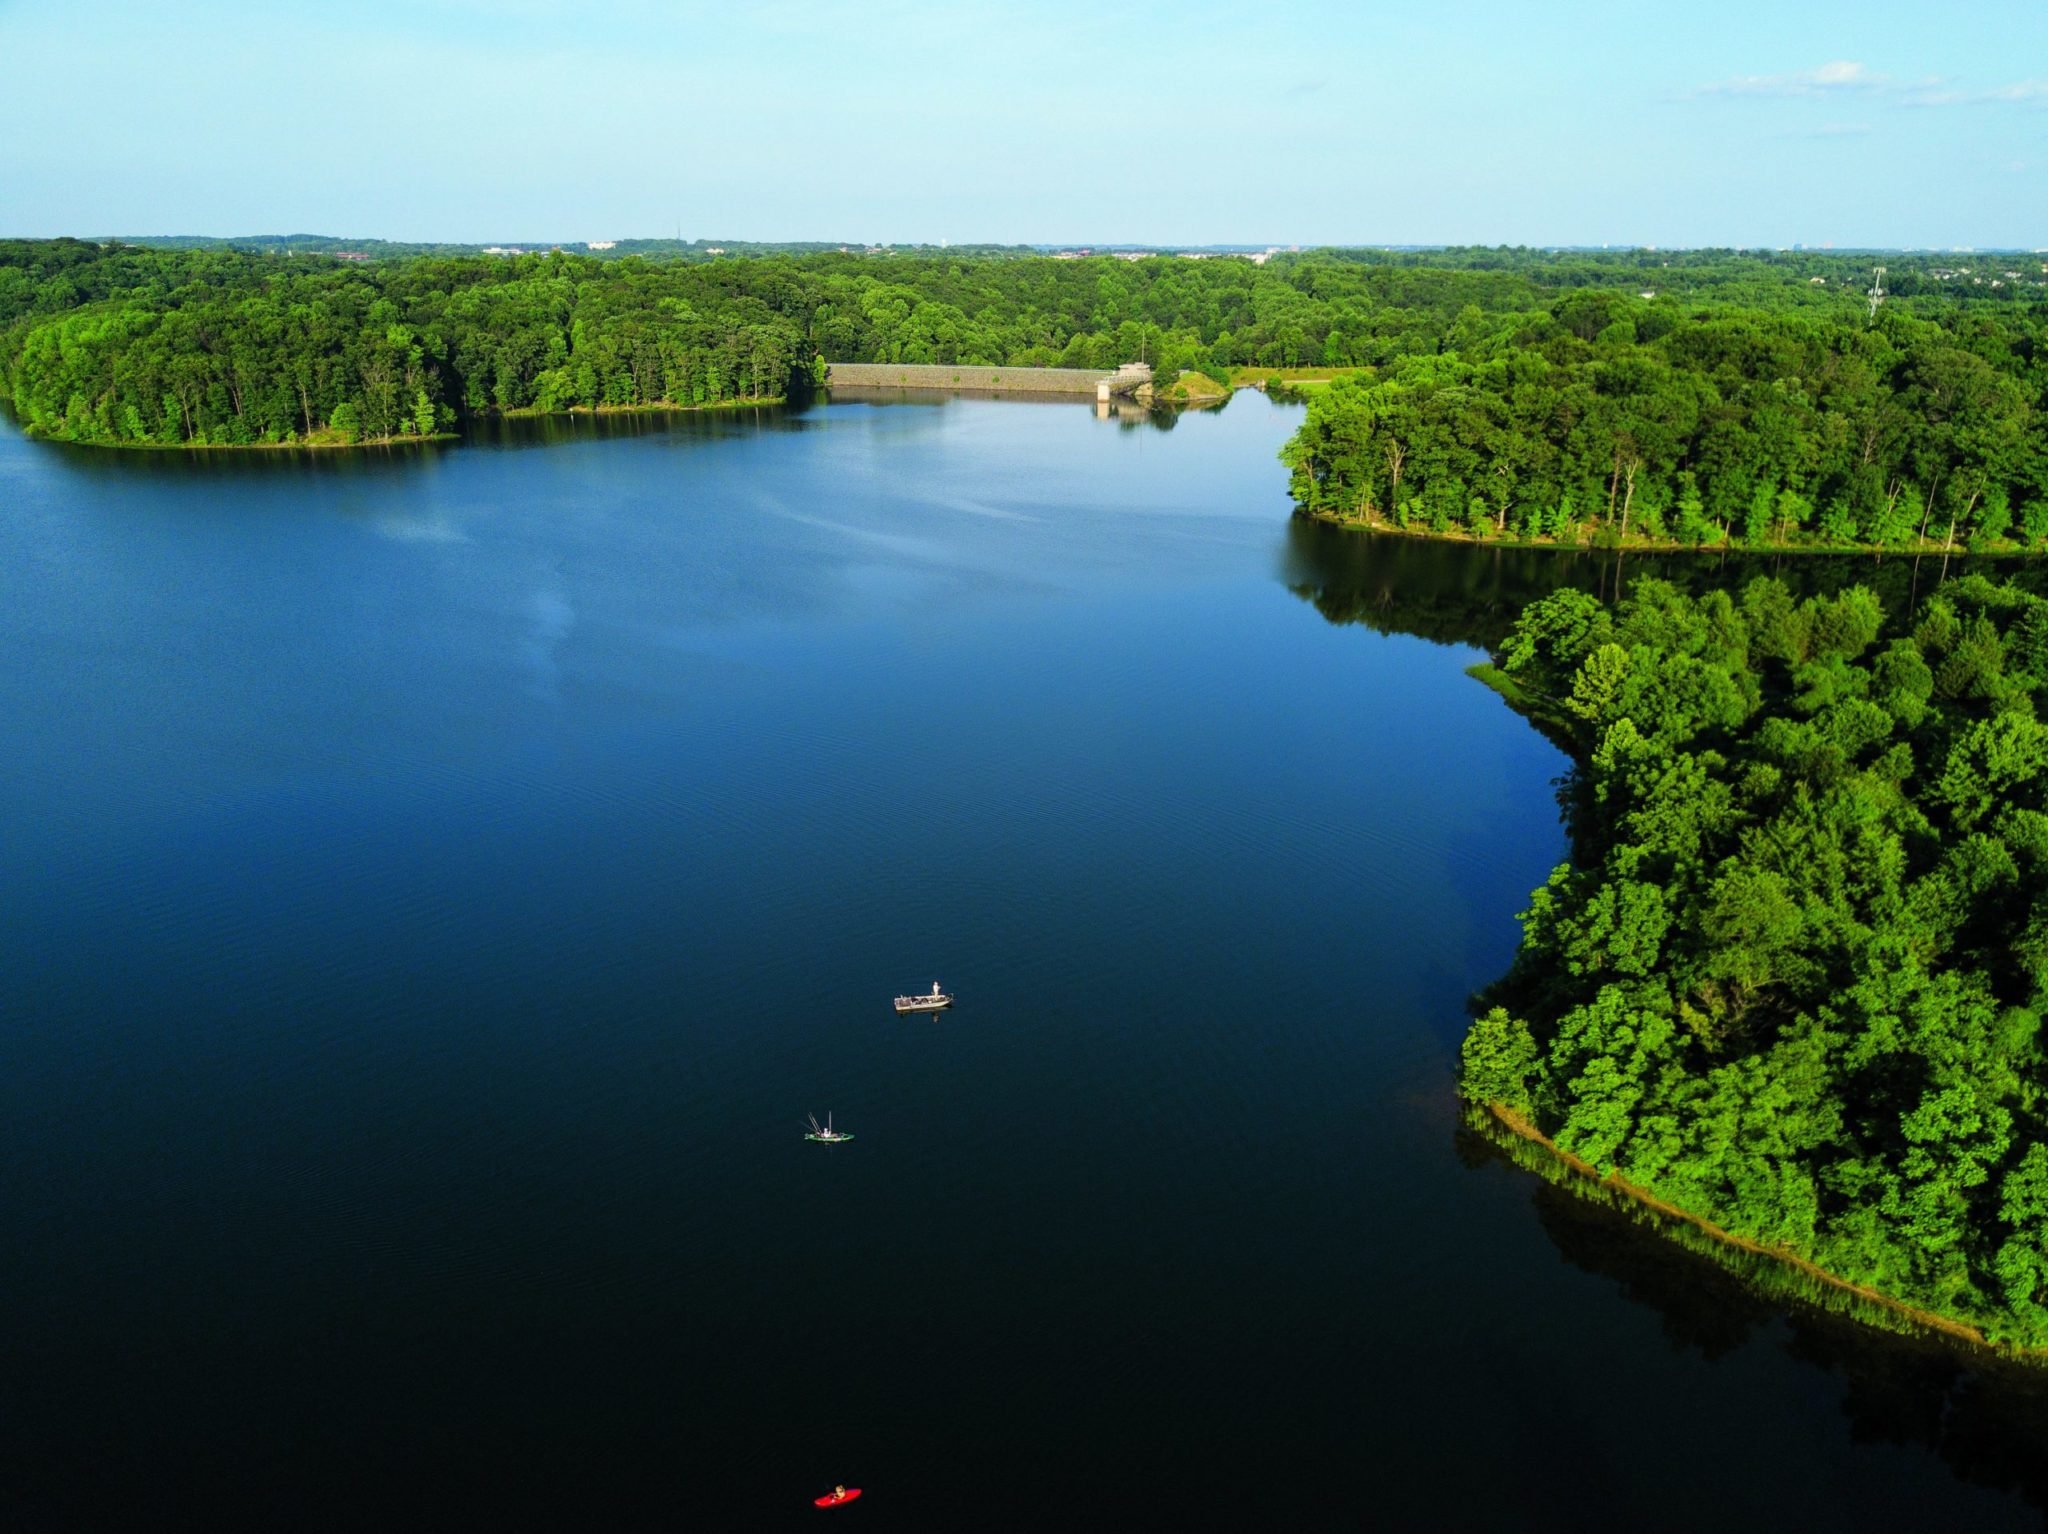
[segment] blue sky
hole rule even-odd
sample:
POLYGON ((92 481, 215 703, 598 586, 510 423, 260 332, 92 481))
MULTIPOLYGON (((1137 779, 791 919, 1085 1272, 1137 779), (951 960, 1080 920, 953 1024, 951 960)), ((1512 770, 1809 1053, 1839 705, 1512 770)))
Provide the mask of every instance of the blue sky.
POLYGON ((1335 4, 1084 3, 679 3, 480 0, 42 4, 0 0, 0 235, 299 232, 466 241, 673 235, 772 239, 1151 242, 2048 245, 2048 3, 1794 0, 1651 4, 1445 0, 1335 4))

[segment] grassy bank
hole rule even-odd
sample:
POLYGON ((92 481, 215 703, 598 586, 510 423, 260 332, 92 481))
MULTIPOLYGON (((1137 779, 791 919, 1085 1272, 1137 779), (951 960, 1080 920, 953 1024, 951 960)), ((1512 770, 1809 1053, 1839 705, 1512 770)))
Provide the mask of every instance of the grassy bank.
POLYGON ((1170 403, 1195 405, 1216 403, 1228 398, 1232 390, 1204 373, 1193 371, 1183 371, 1175 382, 1161 391, 1159 397, 1170 403))
POLYGON ((1500 696, 1519 714, 1568 756, 1572 749, 1571 730, 1574 720, 1550 703, 1522 687, 1501 668, 1488 661, 1467 668, 1466 674, 1500 696))
POLYGON ((1159 387, 1159 398, 1170 403, 1201 404, 1215 403, 1227 399, 1237 388, 1260 388, 1283 397, 1298 391, 1315 391, 1327 387, 1337 378, 1371 370, 1360 367, 1319 367, 1285 368, 1246 365, 1231 369, 1227 384, 1201 371, 1183 370, 1174 383, 1159 387))
POLYGON ((1773 1247, 1738 1235, 1614 1174, 1602 1175, 1594 1166, 1558 1146, 1528 1119, 1503 1103, 1467 1103, 1467 1122, 1517 1164, 1577 1194, 1621 1211, 1654 1227, 1659 1234, 1717 1262, 1767 1294, 1909 1335, 1936 1336, 1965 1347, 2035 1366, 2048 1364, 2048 1349, 2021 1348, 1990 1339, 1974 1324, 1912 1305, 1831 1272, 1792 1250, 1773 1247))
POLYGON ((1884 546, 1814 540, 1795 543, 1757 543, 1722 540, 1699 544, 1633 535, 1623 540, 1604 533, 1577 539, 1548 537, 1526 538, 1509 533, 1478 535, 1466 527, 1403 526, 1385 519, 1297 507, 1296 516, 1355 531, 1490 548, 1697 554, 1853 555, 1876 557, 2030 557, 2045 552, 2004 538, 1979 547, 1936 540, 1884 546))

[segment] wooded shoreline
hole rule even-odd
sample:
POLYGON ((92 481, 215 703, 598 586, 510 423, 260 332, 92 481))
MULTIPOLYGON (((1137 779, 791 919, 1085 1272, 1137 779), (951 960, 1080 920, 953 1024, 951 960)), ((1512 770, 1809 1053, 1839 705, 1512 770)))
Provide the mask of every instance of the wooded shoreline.
POLYGON ((1575 542, 1550 537, 1530 538, 1511 534, 1480 537, 1457 525, 1441 530, 1425 526, 1401 527, 1398 523, 1297 506, 1295 514, 1304 519, 1350 531, 1477 547, 1564 553, 1613 552, 1622 553, 1759 556, 1793 555, 1981 559, 2032 559, 2048 552, 2048 548, 2028 547, 2006 539, 1987 547, 1935 541, 1907 544, 1826 543, 1822 542, 1785 543, 1720 541, 1700 544, 1635 536, 1622 540, 1603 534, 1575 542))
POLYGON ((1661 1220, 1682 1225, 1704 1236, 1712 1247, 1763 1259, 1858 1304, 1886 1314, 1909 1330, 1934 1334, 1957 1343, 2034 1367, 2048 1366, 2048 1349, 2019 1347, 1992 1339, 1970 1323, 1914 1305, 1834 1273, 1791 1250, 1773 1247, 1738 1235, 1622 1177, 1618 1172, 1602 1174, 1595 1166, 1558 1145, 1525 1116, 1502 1102, 1462 1100, 1491 1119, 1491 1126, 1541 1152, 1560 1175, 1550 1180, 1569 1187, 1590 1185, 1661 1220))
POLYGON ((165 442, 142 442, 128 441, 73 443, 27 430, 24 434, 35 440, 57 441, 65 446, 142 453, 191 453, 341 452, 453 443, 462 440, 462 432, 437 432, 430 435, 406 434, 350 441, 321 437, 245 443, 165 442))
MULTIPOLYGON (((313 437, 301 436, 272 441, 238 443, 126 441, 71 442, 64 438, 49 438, 19 423, 0 397, 0 413, 32 439, 58 441, 67 446, 134 452, 206 453, 211 452, 339 452, 464 442, 468 430, 440 431, 431 434, 407 433, 342 441, 326 430, 313 437)), ((683 404, 663 402, 626 405, 573 406, 555 410, 524 407, 481 412, 468 425, 501 420, 564 419, 589 416, 605 417, 718 413, 786 406, 787 396, 777 395, 683 404)))

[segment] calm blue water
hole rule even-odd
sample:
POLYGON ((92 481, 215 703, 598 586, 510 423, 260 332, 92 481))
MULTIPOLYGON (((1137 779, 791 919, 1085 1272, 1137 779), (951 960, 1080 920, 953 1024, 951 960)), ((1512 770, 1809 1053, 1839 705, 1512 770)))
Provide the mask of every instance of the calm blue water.
POLYGON ((1702 1268, 1461 1141, 1448 1079, 1466 995, 1505 967, 1523 899, 1563 851, 1549 783, 1563 759, 1462 671, 1476 652, 1322 617, 1452 608, 1491 579, 1456 550, 1382 571, 1368 547, 1289 524, 1275 453, 1294 416, 1250 395, 1164 431, 1045 403, 834 403, 798 414, 529 429, 435 454, 210 460, 66 452, 0 429, 0 1510, 9 1529, 198 1526, 753 1529, 820 1518, 807 1500, 843 1481, 868 1495, 832 1517, 894 1528, 1161 1526, 1191 1505, 1275 1527, 2026 1527, 2032 1402, 1954 1366, 1758 1305, 1702 1268), (943 1019, 895 1019, 887 998, 941 979, 962 1003, 943 1019), (801 1119, 830 1109, 853 1145, 805 1145, 801 1119))

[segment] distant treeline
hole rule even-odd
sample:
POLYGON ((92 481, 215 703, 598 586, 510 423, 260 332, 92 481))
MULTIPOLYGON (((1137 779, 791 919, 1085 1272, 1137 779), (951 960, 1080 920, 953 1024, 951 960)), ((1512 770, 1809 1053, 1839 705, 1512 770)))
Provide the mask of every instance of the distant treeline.
MULTIPOLYGON (((138 236, 106 243, 160 249, 211 249, 263 255, 329 255, 351 260, 397 260, 421 256, 464 257, 565 253, 611 260, 637 256, 662 260, 707 261, 730 257, 789 256, 866 251, 865 245, 826 241, 769 242, 728 239, 629 238, 592 242, 516 239, 488 245, 475 242, 403 242, 297 233, 232 237, 192 236, 138 236)), ((1015 257, 1041 254, 1037 247, 993 245, 924 246, 915 244, 889 248, 904 254, 947 252, 952 258, 1015 257)))
MULTIPOLYGON (((163 247, 0 241, 0 380, 19 420, 39 434, 86 442, 204 444, 376 439, 435 432, 487 413, 713 404, 784 397, 813 383, 819 361, 1108 367, 1141 358, 1166 375, 1195 368, 1226 381, 1236 367, 1373 369, 1478 364, 1501 344, 1553 326, 1589 347, 1621 345, 1615 326, 1635 326, 1634 348, 1706 316, 1752 312, 1848 327, 1861 312, 1862 262, 1807 253, 1770 257, 1734 253, 1328 252, 1276 256, 1262 265, 1238 258, 1069 259, 1001 253, 707 255, 703 249, 648 242, 653 255, 410 256, 369 260, 185 244, 163 247), (1635 298, 1654 272, 1659 298, 1635 298)), ((2006 327, 2018 286, 1956 286, 1931 260, 1895 258, 1894 288, 1924 287, 1928 325, 2006 327)), ((1319 458, 1308 479, 1340 498, 1334 461, 1319 458)))
MULTIPOLYGON (((2048 393, 2048 316, 2035 285, 2025 303, 1949 297, 1885 301, 1874 318, 1854 302, 1760 307, 1754 301, 1685 303, 1585 288, 1535 311, 1466 314, 1442 354, 1413 353, 1369 374, 1341 378, 1311 400, 1308 420, 1286 451, 1296 502, 1313 515, 1409 530, 1528 540, 1896 547, 1967 542, 1981 549, 2048 542, 2048 453, 2040 435, 2048 393)), ((1963 295, 2015 290, 2004 275, 1999 288, 1963 287, 1963 295)))

